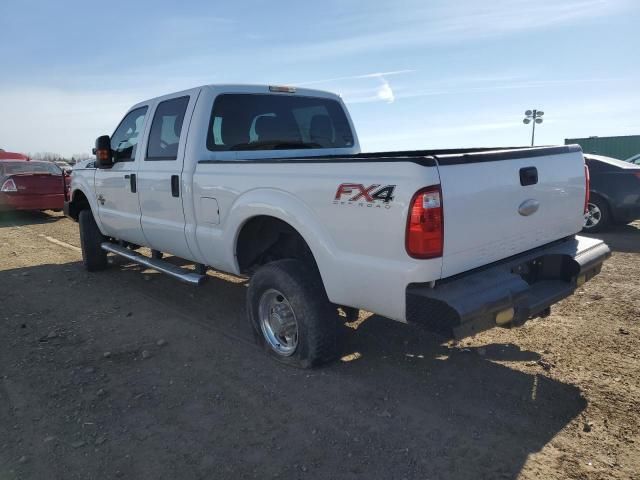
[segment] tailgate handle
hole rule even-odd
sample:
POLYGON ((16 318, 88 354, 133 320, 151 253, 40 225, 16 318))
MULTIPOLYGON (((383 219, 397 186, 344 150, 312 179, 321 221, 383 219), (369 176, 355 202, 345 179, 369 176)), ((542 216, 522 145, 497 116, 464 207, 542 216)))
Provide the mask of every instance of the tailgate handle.
POLYGON ((534 185, 538 183, 538 172, 536 167, 526 167, 520 169, 519 173, 520 177, 520 184, 523 186, 534 185))

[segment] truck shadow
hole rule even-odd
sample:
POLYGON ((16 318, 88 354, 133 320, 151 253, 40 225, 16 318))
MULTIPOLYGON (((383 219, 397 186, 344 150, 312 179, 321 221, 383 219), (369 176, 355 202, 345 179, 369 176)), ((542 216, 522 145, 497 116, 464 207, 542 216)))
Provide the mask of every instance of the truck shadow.
POLYGON ((47 211, 10 211, 6 212, 0 212, 0 228, 31 225, 34 224, 43 224, 55 222, 64 218, 61 212, 47 211))
MULTIPOLYGON (((212 276, 204 287, 197 289, 129 264, 91 275, 84 272, 79 263, 41 266, 0 271, 0 289, 7 295, 21 295, 22 300, 5 308, 5 328, 0 338, 37 324, 36 339, 55 328, 64 329, 68 337, 85 335, 85 327, 95 340, 67 348, 57 364, 54 349, 45 360, 30 367, 41 371, 3 372, 11 375, 45 379, 44 384, 21 386, 31 405, 41 405, 39 430, 62 436, 63 421, 54 420, 71 414, 80 398, 62 396, 57 407, 47 400, 70 375, 99 358, 111 343, 135 345, 155 331, 168 335, 170 355, 158 356, 148 363, 119 361, 100 363, 103 386, 111 400, 93 405, 92 421, 109 429, 110 446, 88 459, 75 459, 100 478, 109 455, 115 460, 131 453, 136 465, 118 466, 126 475, 154 471, 156 464, 171 460, 176 469, 185 468, 182 478, 209 477, 217 470, 193 472, 192 460, 206 455, 216 457, 236 479, 257 471, 265 479, 277 473, 286 479, 300 476, 300 465, 309 470, 306 478, 376 478, 516 479, 530 455, 541 450, 587 407, 579 389, 543 375, 523 373, 494 361, 535 361, 539 356, 512 344, 486 346, 483 351, 448 346, 426 332, 373 315, 356 328, 345 328, 342 359, 319 370, 299 371, 266 360, 263 350, 251 344, 252 334, 244 315, 245 282, 212 276), (180 378, 159 400, 131 410, 129 385, 145 392, 180 378), (119 433, 134 428, 142 415, 151 433, 143 444, 119 433), (233 400, 232 406, 211 402, 220 395, 233 400), (231 412, 223 423, 218 420, 222 407, 231 412), (118 396, 125 398, 119 410, 118 396), (155 369, 145 377, 145 368, 155 369)), ((31 353, 44 345, 36 340, 31 353)), ((43 443, 41 437, 24 443, 43 443)))
POLYGON ((614 225, 604 232, 591 234, 580 234, 592 238, 596 238, 604 240, 614 252, 633 253, 640 253, 640 221, 637 221, 632 224, 626 225, 614 225))
POLYGON ((522 350, 515 344, 492 344, 481 347, 462 347, 455 341, 443 338, 415 325, 407 325, 376 315, 361 314, 361 320, 354 323, 346 323, 342 329, 341 338, 341 350, 344 356, 356 352, 361 355, 384 357, 391 355, 396 356, 402 356, 409 361, 423 359, 427 357, 438 357, 462 354, 469 354, 480 356, 484 360, 520 362, 527 362, 540 360, 541 356, 536 352, 522 350))

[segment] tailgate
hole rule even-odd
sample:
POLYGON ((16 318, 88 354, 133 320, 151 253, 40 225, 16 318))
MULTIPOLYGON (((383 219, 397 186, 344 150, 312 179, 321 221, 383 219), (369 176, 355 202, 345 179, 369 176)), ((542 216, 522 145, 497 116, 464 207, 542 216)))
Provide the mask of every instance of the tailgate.
POLYGON ((63 177, 59 175, 31 173, 29 174, 24 174, 12 175, 11 177, 14 181, 19 194, 26 195, 39 195, 60 194, 64 194, 64 188, 63 177))
POLYGON ((580 148, 568 146, 438 156, 438 160, 444 211, 444 248, 442 274, 444 278, 512 256, 576 233, 582 228, 585 193, 584 161, 580 148))

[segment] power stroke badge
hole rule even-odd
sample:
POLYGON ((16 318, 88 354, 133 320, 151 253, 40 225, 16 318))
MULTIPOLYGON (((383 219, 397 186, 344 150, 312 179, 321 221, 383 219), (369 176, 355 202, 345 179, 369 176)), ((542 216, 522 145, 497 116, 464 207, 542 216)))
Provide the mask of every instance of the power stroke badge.
POLYGON ((385 185, 375 184, 367 186, 362 184, 350 183, 344 183, 338 186, 333 203, 337 205, 344 205, 366 207, 384 208, 389 209, 394 198, 394 193, 396 185, 385 185))

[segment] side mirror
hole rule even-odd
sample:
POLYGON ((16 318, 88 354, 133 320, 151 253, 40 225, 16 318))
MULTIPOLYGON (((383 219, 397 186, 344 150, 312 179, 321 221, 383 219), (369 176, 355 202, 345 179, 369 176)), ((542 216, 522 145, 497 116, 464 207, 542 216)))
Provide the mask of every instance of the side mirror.
POLYGON ((111 168, 113 165, 113 157, 111 147, 111 140, 108 135, 104 135, 97 138, 95 143, 95 147, 94 151, 96 156, 96 164, 98 168, 111 168))

